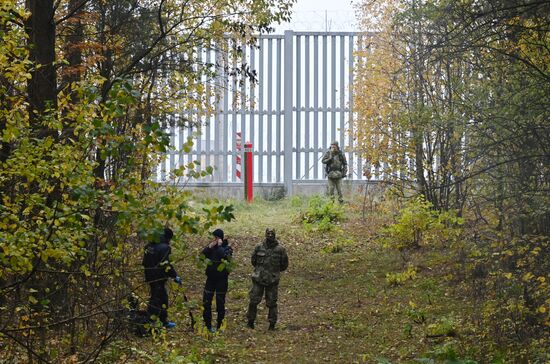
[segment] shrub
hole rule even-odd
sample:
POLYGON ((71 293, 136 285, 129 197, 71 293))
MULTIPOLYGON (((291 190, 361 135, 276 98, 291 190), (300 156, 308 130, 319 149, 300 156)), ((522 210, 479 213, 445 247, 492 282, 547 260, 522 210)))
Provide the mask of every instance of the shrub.
POLYGON ((433 209, 431 203, 426 201, 423 197, 419 196, 409 201, 399 213, 395 223, 382 230, 381 239, 385 247, 391 247, 400 250, 415 248, 419 247, 424 243, 442 242, 443 243, 455 241, 459 238, 462 232, 461 226, 464 219, 457 217, 453 211, 447 211, 439 212, 433 209))
POLYGON ((300 213, 299 219, 307 230, 322 231, 331 231, 335 229, 338 222, 342 221, 344 216, 344 211, 340 204, 338 204, 329 199, 317 196, 310 200, 307 210, 301 214, 300 213))
POLYGON ((481 254, 478 265, 483 264, 488 272, 481 278, 475 279, 472 283, 483 286, 485 300, 483 310, 483 317, 484 327, 488 333, 499 341, 512 343, 519 340, 524 343, 530 342, 536 346, 536 341, 544 336, 550 324, 550 287, 548 283, 550 267, 550 241, 547 236, 527 235, 522 237, 512 238, 501 238, 489 244, 481 254))
POLYGON ((434 323, 428 325, 427 329, 428 333, 426 334, 430 337, 449 336, 456 336, 457 332, 456 327, 456 322, 452 318, 446 317, 442 317, 434 323))
POLYGON ((409 280, 411 280, 415 278, 417 273, 416 269, 412 266, 409 266, 406 271, 399 273, 386 273, 386 281, 389 285, 394 286, 400 285, 409 280))

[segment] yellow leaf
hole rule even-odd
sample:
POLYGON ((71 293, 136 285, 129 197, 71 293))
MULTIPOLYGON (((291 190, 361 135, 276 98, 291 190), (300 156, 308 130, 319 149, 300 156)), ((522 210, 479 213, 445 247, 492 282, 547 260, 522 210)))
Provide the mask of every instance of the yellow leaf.
POLYGON ((529 273, 524 274, 522 278, 522 280, 526 282, 532 279, 534 276, 531 272, 527 272, 529 273))
POLYGON ((504 277, 508 278, 506 279, 511 279, 512 277, 512 273, 504 273, 504 277))
POLYGON ((537 311, 540 313, 545 313, 547 311, 546 308, 547 307, 541 306, 540 306, 537 311))

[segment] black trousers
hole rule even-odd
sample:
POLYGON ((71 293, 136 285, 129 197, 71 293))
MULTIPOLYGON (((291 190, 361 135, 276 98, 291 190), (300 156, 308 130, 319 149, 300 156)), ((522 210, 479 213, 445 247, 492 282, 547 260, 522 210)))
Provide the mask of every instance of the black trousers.
POLYGON ((212 322, 212 301, 215 294, 216 297, 217 325, 219 329, 225 317, 225 299, 228 288, 228 277, 215 278, 207 277, 206 283, 204 288, 203 297, 203 305, 204 309, 203 314, 204 323, 207 328, 211 328, 212 322))
POLYGON ((149 316, 156 316, 162 323, 166 323, 167 321, 168 296, 165 285, 166 280, 159 280, 161 281, 149 282, 150 286, 150 298, 148 308, 148 312, 149 316))

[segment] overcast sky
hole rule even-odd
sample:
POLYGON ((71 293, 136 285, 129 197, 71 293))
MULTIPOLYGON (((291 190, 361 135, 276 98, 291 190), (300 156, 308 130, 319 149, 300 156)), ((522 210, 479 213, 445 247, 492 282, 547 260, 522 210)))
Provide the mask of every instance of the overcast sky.
POLYGON ((291 22, 282 24, 275 27, 276 33, 280 33, 285 30, 304 31, 357 31, 355 12, 352 0, 298 0, 293 9, 293 14, 291 22))

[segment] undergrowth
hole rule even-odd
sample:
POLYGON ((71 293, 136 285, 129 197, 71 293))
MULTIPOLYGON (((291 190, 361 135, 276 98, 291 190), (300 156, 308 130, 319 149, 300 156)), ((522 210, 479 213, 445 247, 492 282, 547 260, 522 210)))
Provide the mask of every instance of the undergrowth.
MULTIPOLYGON (((212 335, 199 330, 192 334, 187 331, 185 321, 190 308, 199 322, 204 273, 193 264, 181 266, 191 304, 183 303, 180 295, 171 300, 170 316, 179 322, 177 329, 155 339, 137 339, 126 345, 112 346, 105 363, 129 361, 141 363, 154 362, 173 363, 258 362, 273 363, 312 362, 387 363, 544 363, 547 358, 545 351, 548 341, 535 330, 543 327, 548 310, 547 288, 547 241, 538 237, 524 237, 513 240, 495 239, 492 243, 483 245, 471 240, 470 226, 454 214, 433 211, 430 205, 419 199, 410 200, 400 212, 394 208, 400 205, 393 200, 369 210, 363 217, 361 206, 354 204, 342 206, 320 196, 309 198, 298 197, 275 202, 258 200, 251 204, 234 200, 236 220, 221 225, 234 248, 235 269, 231 272, 227 303, 228 312, 225 332, 212 335), (260 303, 256 330, 248 330, 245 321, 251 270, 250 255, 255 245, 263 240, 266 226, 275 228, 279 239, 289 253, 290 267, 282 276, 279 291, 279 328, 275 333, 267 332, 267 311, 260 303)), ((189 241, 192 250, 199 251, 204 241, 189 241)))
POLYGON ((339 225, 343 220, 345 211, 342 205, 329 198, 319 196, 315 196, 309 200, 307 209, 299 214, 298 220, 301 221, 306 231, 324 231, 324 232, 337 230, 339 225))

